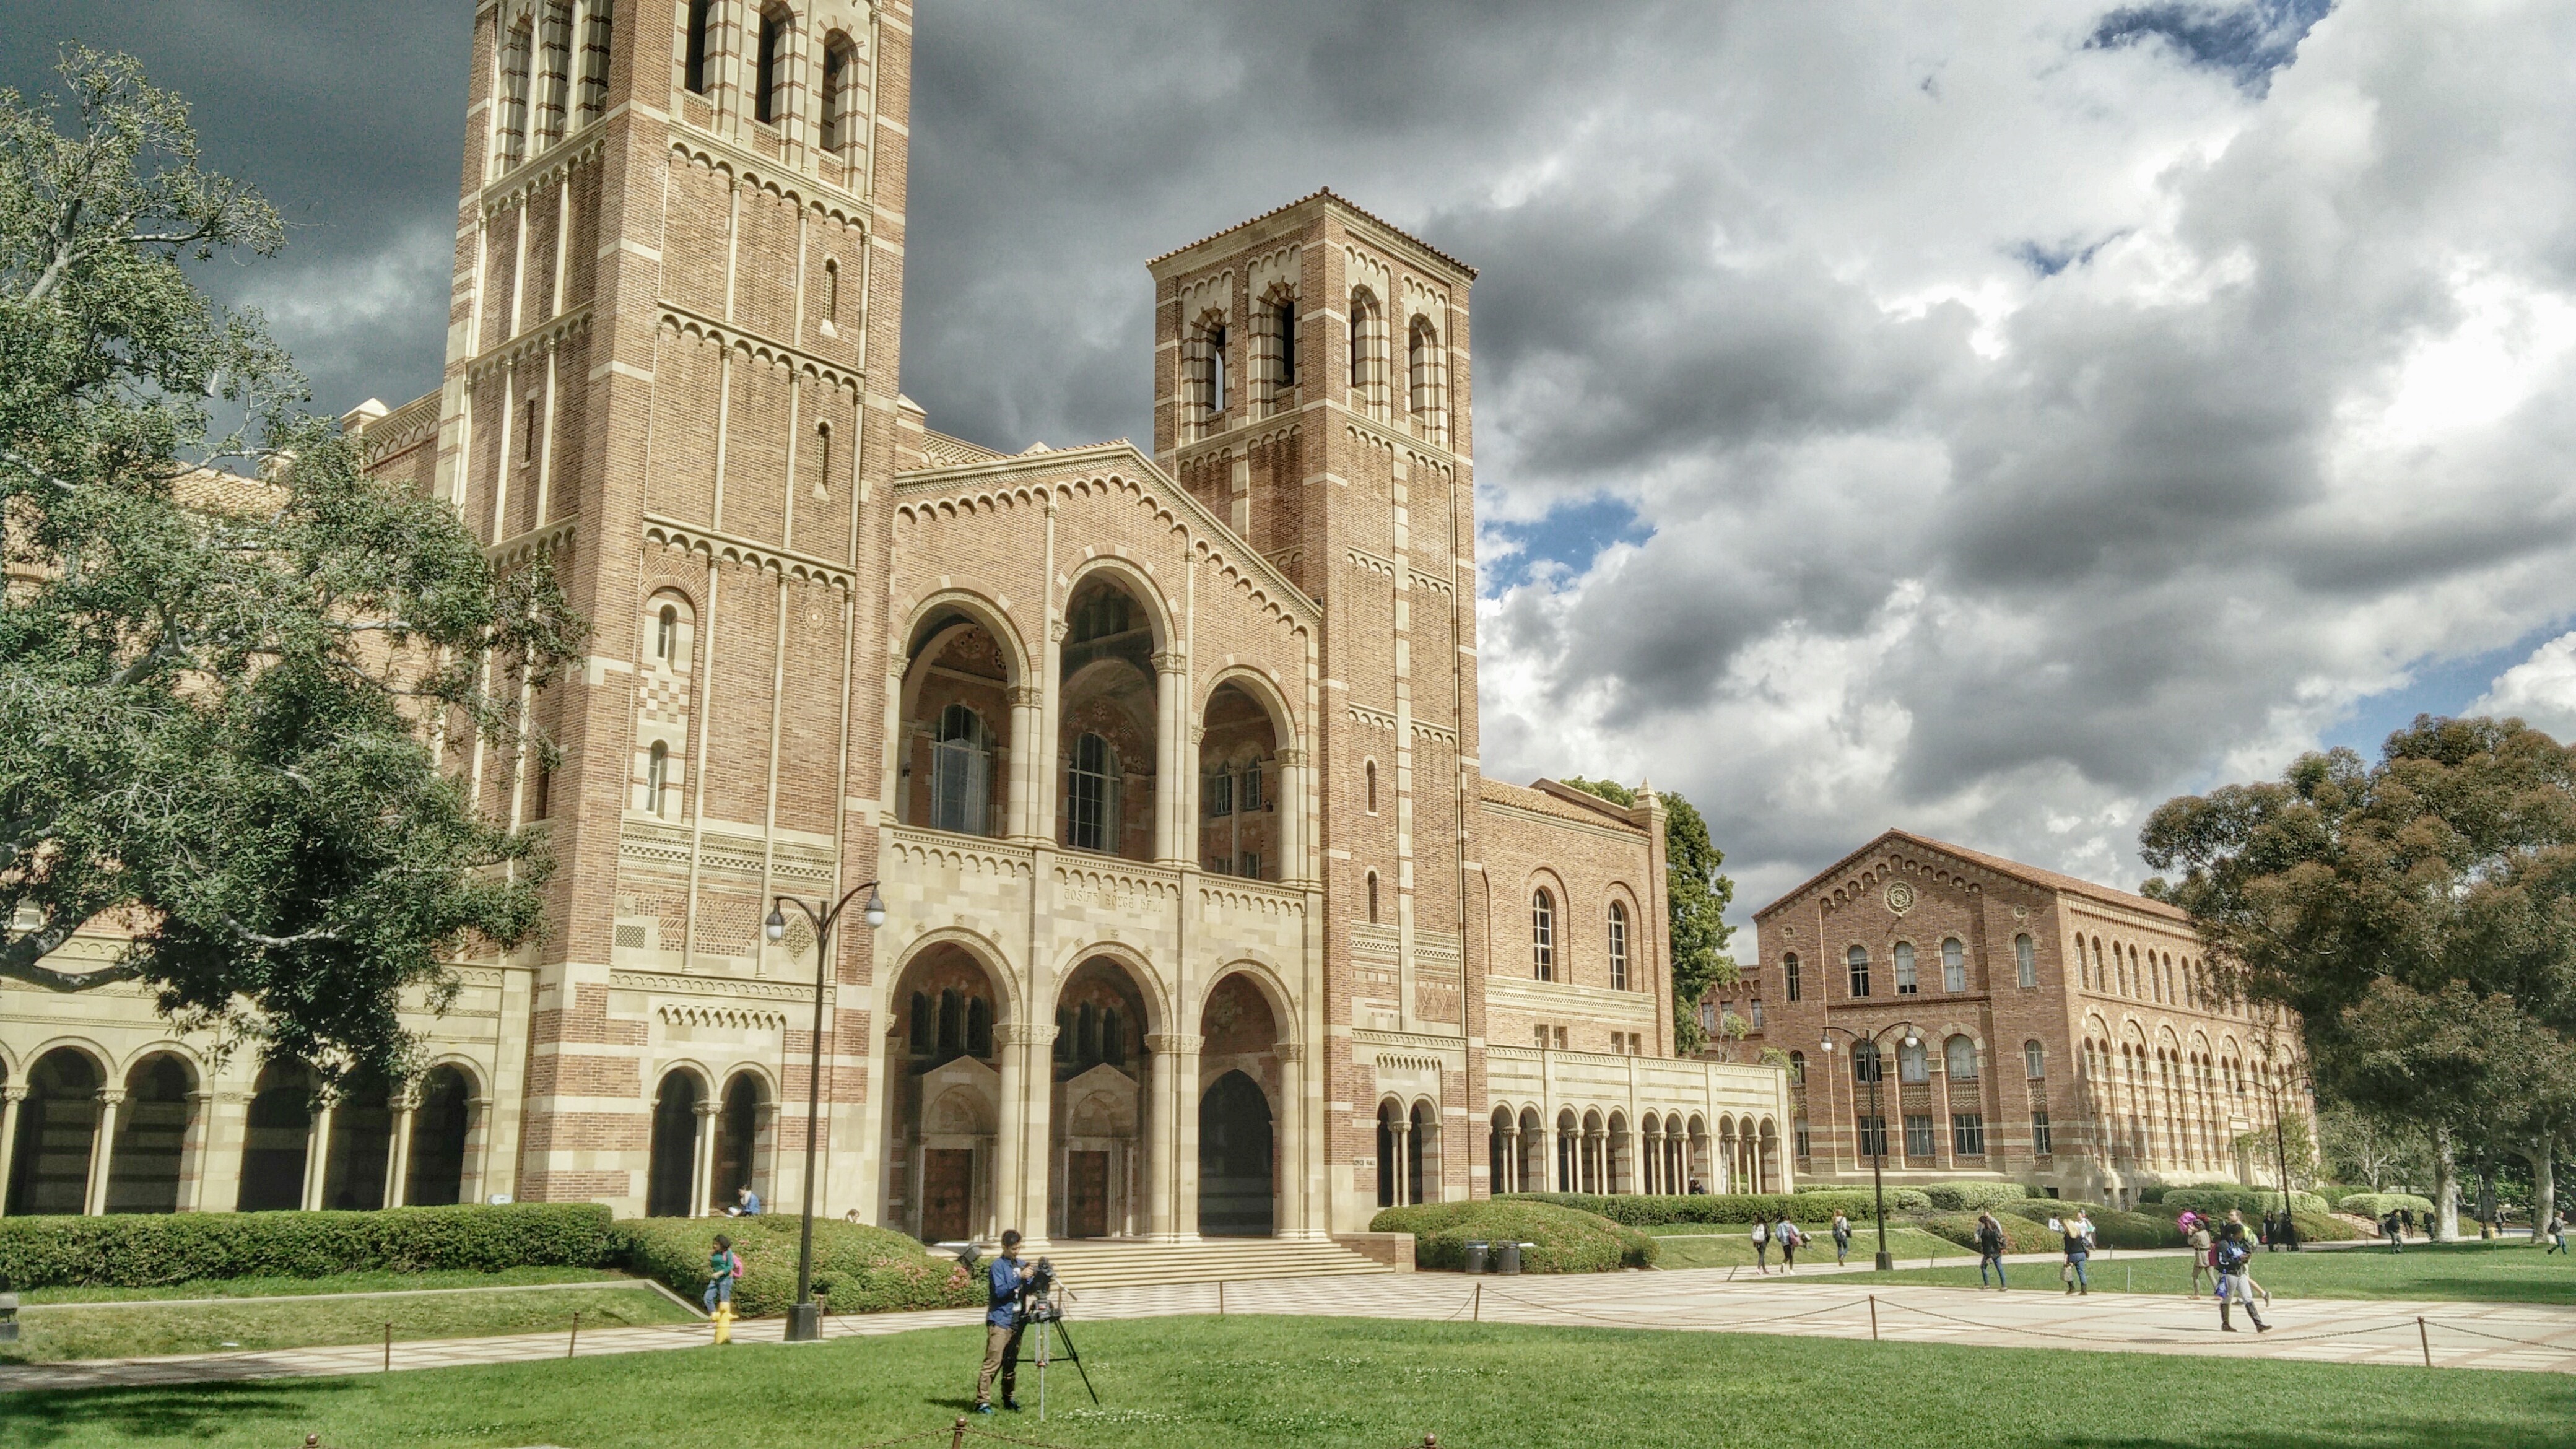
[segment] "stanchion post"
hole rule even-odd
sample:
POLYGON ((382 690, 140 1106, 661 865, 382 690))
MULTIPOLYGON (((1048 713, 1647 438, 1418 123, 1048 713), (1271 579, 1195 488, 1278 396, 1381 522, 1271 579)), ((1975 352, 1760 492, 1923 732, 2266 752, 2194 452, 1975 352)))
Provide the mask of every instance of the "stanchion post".
POLYGON ((1873 1293, 1869 1298, 1870 1318, 1872 1330, 1872 1338, 1875 1343, 1880 1338, 1876 1298, 1873 1293))
POLYGON ((967 1417, 961 1415, 956 1419, 952 1433, 951 1449, 962 1449, 965 1439, 968 1423, 967 1417))
POLYGON ((567 1358, 573 1357, 577 1346, 579 1319, 580 1315, 577 1309, 572 1315, 570 1336, 568 1340, 567 1358))
POLYGON ((2429 1348, 2429 1336, 2425 1320, 2421 1315, 2416 1318, 2419 1330, 2419 1341, 2422 1351, 2425 1366, 2429 1368, 2433 1366, 2429 1348))
POLYGON ((1475 1285, 1472 1321, 1481 1322, 1481 1283, 1475 1285))
POLYGON ((1223 1280, 1219 1280, 1217 1284, 1217 1316, 1225 1316, 1226 1311, 1225 1302, 1225 1285, 1223 1280))
POLYGON ((393 1331, 393 1324, 389 1322, 385 1324, 384 1343, 383 1370, 389 1373, 393 1331))

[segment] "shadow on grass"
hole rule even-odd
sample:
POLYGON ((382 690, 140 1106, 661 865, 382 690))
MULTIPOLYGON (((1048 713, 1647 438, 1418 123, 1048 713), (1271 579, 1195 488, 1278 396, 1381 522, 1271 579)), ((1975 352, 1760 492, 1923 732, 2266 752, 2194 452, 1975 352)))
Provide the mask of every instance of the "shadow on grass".
POLYGON ((290 1415, 327 1413, 331 1396, 345 1392, 347 1385, 336 1382, 293 1384, 272 1382, 177 1385, 164 1388, 39 1391, 0 1395, 0 1446, 48 1444, 82 1430, 105 1428, 127 1437, 200 1437, 232 1415, 243 1413, 290 1415))

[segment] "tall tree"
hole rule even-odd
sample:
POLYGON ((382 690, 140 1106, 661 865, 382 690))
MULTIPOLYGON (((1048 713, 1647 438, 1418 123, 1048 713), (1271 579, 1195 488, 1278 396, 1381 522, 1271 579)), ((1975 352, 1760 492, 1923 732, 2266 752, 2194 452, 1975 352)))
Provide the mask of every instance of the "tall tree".
POLYGON ((11 584, 0 598, 0 921, 20 922, 0 947, 0 975, 65 992, 142 979, 179 1025, 336 1073, 403 1070, 410 1047, 398 1014, 407 992, 442 1006, 454 989, 444 963, 473 944, 512 946, 538 929, 542 842, 489 822, 437 762, 435 728, 480 730, 486 748, 519 749, 519 701, 576 657, 583 630, 543 565, 498 577, 450 507, 368 478, 336 429, 304 412, 305 384, 258 317, 211 304, 186 269, 223 252, 272 255, 284 240, 277 214, 250 186, 206 171, 182 101, 148 84, 133 60, 73 49, 61 61, 62 97, 0 92, 0 546, 11 584), (114 961, 85 970, 49 958, 85 926, 125 938, 114 961))
POLYGON ((2280 781, 2234 786, 2160 806, 2141 834, 2148 864, 2179 879, 2150 881, 2146 889, 2185 908, 2208 943, 2217 986, 2298 1011, 2321 1089, 2330 1097, 2401 1114, 2430 1126, 2442 1235, 2455 1235, 2456 1155, 2461 1131, 2510 1130, 2544 1186, 2566 1135, 2541 1093, 2523 1092, 2532 1111, 2501 1111, 2523 1062, 2542 1060, 2576 1028, 2576 753, 2518 720, 2421 718, 2386 741, 2379 764, 2367 766, 2349 749, 2302 757, 2280 781), (2501 1049, 2466 1040, 2431 1074, 2395 1047, 2473 1009, 2501 1049))
MULTIPOLYGON (((1698 1019, 1698 1003, 1712 988, 1738 980, 1738 965, 1726 950, 1735 929, 1724 920, 1735 885, 1722 871, 1724 855, 1712 842, 1703 816, 1682 794, 1657 792, 1666 812, 1667 894, 1676 1052, 1696 1052, 1708 1038, 1698 1019)), ((1638 793, 1614 781, 1571 778, 1563 783, 1624 806, 1634 807, 1638 793)))

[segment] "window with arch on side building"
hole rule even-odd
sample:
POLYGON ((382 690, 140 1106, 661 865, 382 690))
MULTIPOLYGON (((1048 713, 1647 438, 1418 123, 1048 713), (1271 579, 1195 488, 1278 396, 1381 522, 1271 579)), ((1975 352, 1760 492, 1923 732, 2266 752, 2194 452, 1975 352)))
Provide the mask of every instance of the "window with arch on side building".
POLYGON ((1846 953, 1849 993, 1853 998, 1865 998, 1871 995, 1871 977, 1869 953, 1864 946, 1852 945, 1846 953))
POLYGON ((2038 986, 2036 965, 2035 944, 2031 936, 2026 933, 2015 935, 2014 946, 2018 986, 2026 989, 2038 986))
POLYGON ((779 124, 784 116, 788 49, 793 31, 793 18, 784 6, 774 4, 760 9, 756 33, 754 119, 763 124, 779 124))
POLYGON ((1965 1035, 1952 1035, 1945 1044, 1945 1071, 1953 1081, 1973 1081, 1979 1077, 1979 1069, 1977 1055, 1972 1039, 1965 1035))
POLYGON ((646 812, 658 816, 667 816, 667 802, 669 790, 669 767, 670 753, 668 743, 656 740, 651 744, 648 754, 642 807, 646 812))
POLYGON ((1899 1079, 1902 1084, 1928 1084, 1928 1044, 1919 1038, 1899 1044, 1899 1079))
POLYGON ((2032 1080, 2045 1079, 2046 1053, 2044 1045, 2037 1039, 2025 1040, 2023 1051, 2026 1077, 2032 1080))
POLYGON ((1614 901, 1609 904, 1607 915, 1607 948, 1612 989, 1629 990, 1628 950, 1628 923, 1627 914, 1622 903, 1614 901))
POLYGON ((861 107, 857 81, 861 72, 854 43, 847 35, 836 31, 827 39, 824 52, 821 125, 823 149, 846 162, 852 159, 861 139, 861 107))
POLYGON ((1801 1000, 1800 962, 1797 953, 1789 953, 1783 956, 1783 977, 1784 991, 1788 1001, 1797 1002, 1801 1000))
POLYGON ((1380 885, 1378 872, 1371 870, 1366 875, 1367 920, 1371 924, 1379 924, 1381 919, 1380 906, 1380 885))
POLYGON ((711 87, 711 59, 713 46, 714 0, 689 0, 683 42, 684 89, 701 96, 709 95, 711 87))
POLYGON ((1531 906, 1533 964, 1535 980, 1553 981, 1555 977, 1554 929, 1555 919, 1555 905, 1550 892, 1543 887, 1533 891, 1531 906))
POLYGON ((1916 969, 1915 948, 1909 942, 1898 942, 1892 947, 1895 975, 1895 990, 1898 995, 1917 994, 1919 989, 1916 969))
POLYGON ((1944 992, 1959 993, 1968 990, 1963 942, 1956 937, 1944 938, 1941 947, 1944 992))

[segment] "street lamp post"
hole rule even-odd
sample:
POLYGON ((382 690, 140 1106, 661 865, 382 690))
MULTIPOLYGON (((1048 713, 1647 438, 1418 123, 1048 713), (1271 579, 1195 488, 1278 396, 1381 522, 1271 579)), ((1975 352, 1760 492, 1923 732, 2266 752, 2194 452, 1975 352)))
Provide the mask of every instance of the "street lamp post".
POLYGON ((1865 1043, 1873 1049, 1869 1077, 1871 1121, 1876 1132, 1872 1157, 1874 1198, 1878 1244, 1874 1265, 1877 1271, 1891 1271, 1894 1263, 1886 1241, 1883 1172, 1887 1134, 1880 1098, 1880 1086, 1884 1073, 1883 1054, 1876 1049, 1879 1036, 1903 1028, 1906 1047, 1918 1046, 1920 1040, 1911 1021, 1902 1021, 1868 1033, 1828 1024, 1821 1048, 1830 1062, 1835 1032, 1853 1039, 1855 1057, 1858 1061, 1858 1046, 1865 1043))
POLYGON ((796 1298, 786 1324, 785 1341, 808 1342, 820 1340, 819 1310, 810 1292, 819 1112, 819 1087, 824 1029, 824 991, 830 969, 832 929, 853 899, 867 892, 862 918, 870 929, 882 926, 887 912, 874 880, 856 887, 820 913, 800 898, 777 896, 764 924, 764 935, 773 943, 782 941, 788 928, 783 906, 794 904, 815 928, 817 963, 815 989, 796 1298))

